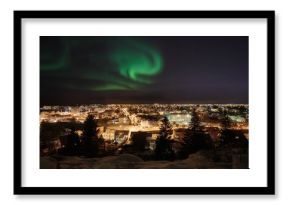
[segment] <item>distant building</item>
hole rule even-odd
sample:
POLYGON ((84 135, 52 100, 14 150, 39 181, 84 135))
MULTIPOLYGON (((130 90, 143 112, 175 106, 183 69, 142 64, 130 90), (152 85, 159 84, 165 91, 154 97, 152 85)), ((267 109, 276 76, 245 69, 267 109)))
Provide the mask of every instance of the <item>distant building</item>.
POLYGON ((233 122, 242 123, 240 122, 244 122, 247 120, 245 118, 238 115, 236 115, 232 116, 234 115, 230 115, 228 116, 231 121, 233 122))
POLYGON ((176 113, 178 114, 174 113, 173 113, 166 114, 167 117, 170 122, 170 123, 174 123, 182 125, 188 125, 191 120, 191 116, 190 114, 176 113))
POLYGON ((129 136, 129 131, 127 130, 116 130, 115 133, 114 138, 114 142, 117 142, 119 144, 124 143, 126 140, 127 142, 128 136, 129 138, 128 134, 129 136))
POLYGON ((112 140, 112 142, 115 138, 115 130, 113 129, 106 129, 102 134, 103 138, 106 140, 112 140))
POLYGON ((158 122, 153 120, 141 120, 140 125, 142 128, 149 128, 158 126, 158 122))

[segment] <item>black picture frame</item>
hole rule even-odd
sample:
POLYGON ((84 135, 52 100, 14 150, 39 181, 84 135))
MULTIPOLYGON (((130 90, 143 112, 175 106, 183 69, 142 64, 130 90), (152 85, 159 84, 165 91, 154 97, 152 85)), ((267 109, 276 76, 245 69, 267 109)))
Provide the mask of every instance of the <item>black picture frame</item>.
POLYGON ((206 194, 217 195, 222 194, 233 195, 239 195, 243 194, 252 195, 258 194, 265 195, 275 194, 275 101, 275 11, 14 11, 14 194, 21 195, 25 195, 32 194, 36 195, 43 194, 41 195, 53 194, 57 195, 64 194, 69 195, 74 194, 95 194, 106 195, 111 194, 122 195, 120 194, 141 195, 147 194, 154 195, 188 195, 195 194, 202 195, 206 194), (50 18, 223 18, 246 19, 250 18, 267 19, 267 113, 267 187, 161 187, 70 187, 22 187, 22 175, 21 166, 22 168, 21 153, 22 134, 21 132, 22 124, 21 120, 22 114, 21 105, 22 107, 21 78, 22 74, 21 61, 21 36, 21 20, 25 18, 39 18, 43 19, 50 18))

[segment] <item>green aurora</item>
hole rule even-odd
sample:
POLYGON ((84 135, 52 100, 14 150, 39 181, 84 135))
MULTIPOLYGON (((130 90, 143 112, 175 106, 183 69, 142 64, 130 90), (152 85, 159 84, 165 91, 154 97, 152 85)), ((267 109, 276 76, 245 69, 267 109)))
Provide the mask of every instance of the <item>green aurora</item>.
POLYGON ((41 45, 40 66, 42 75, 51 76, 66 76, 69 80, 63 83, 63 86, 72 89, 76 89, 96 91, 109 91, 132 90, 137 90, 154 82, 154 77, 158 75, 162 70, 163 66, 163 60, 160 52, 154 46, 133 37, 67 37, 52 37, 57 39, 55 42, 47 45, 41 45), (77 83, 80 81, 74 81, 74 79, 82 79, 82 83, 77 83))

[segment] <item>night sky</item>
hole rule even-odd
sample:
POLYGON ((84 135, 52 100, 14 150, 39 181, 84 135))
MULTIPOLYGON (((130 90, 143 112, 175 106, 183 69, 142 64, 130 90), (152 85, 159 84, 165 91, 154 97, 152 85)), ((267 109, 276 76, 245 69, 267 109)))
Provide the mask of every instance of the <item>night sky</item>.
POLYGON ((113 37, 49 37, 41 36, 40 41, 40 105, 66 105, 89 104, 124 103, 248 103, 248 36, 227 36, 223 37, 205 36, 200 37, 194 36, 173 36, 113 37))

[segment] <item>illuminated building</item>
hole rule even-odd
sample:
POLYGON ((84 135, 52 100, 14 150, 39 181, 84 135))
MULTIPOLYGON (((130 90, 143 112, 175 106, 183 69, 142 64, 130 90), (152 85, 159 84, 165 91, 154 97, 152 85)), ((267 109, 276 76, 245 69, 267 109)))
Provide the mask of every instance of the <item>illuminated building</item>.
POLYGON ((177 113, 179 114, 172 113, 174 114, 169 113, 171 114, 166 114, 167 117, 170 123, 174 123, 179 124, 188 125, 191 119, 191 115, 189 114, 181 114, 177 113))

